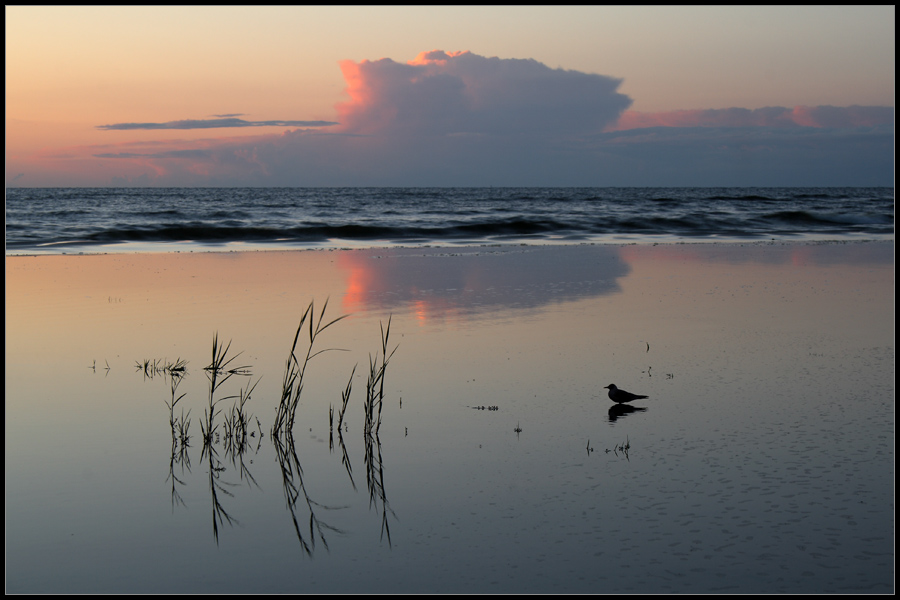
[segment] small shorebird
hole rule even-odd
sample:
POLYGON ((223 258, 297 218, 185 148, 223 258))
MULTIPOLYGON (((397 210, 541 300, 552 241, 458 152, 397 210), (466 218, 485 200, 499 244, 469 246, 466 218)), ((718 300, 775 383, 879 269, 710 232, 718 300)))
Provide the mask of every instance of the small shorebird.
POLYGON ((617 388, 615 384, 610 384, 603 389, 609 389, 608 396, 612 401, 620 404, 630 402, 634 400, 648 398, 646 395, 637 395, 617 388))

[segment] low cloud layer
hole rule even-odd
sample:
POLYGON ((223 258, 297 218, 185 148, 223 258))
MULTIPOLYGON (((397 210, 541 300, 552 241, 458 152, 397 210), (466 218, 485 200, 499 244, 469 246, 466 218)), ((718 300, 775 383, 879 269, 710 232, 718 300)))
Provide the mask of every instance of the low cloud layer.
POLYGON ((685 127, 652 127, 609 132, 585 140, 584 154, 602 153, 609 158, 609 164, 617 166, 617 174, 627 182, 622 185, 642 185, 747 187, 788 186, 893 186, 894 125, 879 125, 870 127, 827 128, 821 127, 723 127, 707 126, 685 127))
POLYGON ((845 107, 823 106, 797 106, 793 108, 777 107, 768 107, 757 109, 734 108, 701 110, 684 110, 654 113, 649 113, 630 111, 624 113, 608 130, 613 131, 653 127, 761 127, 782 128, 789 127, 842 128, 869 127, 894 124, 894 108, 878 106, 853 106, 845 107))
POLYGON ((95 126, 97 129, 106 130, 177 130, 223 128, 262 127, 269 126, 292 127, 319 127, 336 125, 339 123, 327 121, 292 121, 282 120, 260 121, 247 121, 231 115, 216 115, 224 118, 193 120, 182 120, 159 123, 119 123, 95 126))

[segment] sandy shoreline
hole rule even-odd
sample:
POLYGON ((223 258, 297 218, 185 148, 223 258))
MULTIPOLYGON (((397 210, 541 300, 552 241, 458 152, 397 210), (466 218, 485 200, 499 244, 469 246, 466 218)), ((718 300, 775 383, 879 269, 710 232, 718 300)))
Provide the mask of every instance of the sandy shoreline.
MULTIPOLYGON (((7 591, 210 591, 399 592, 822 592, 893 591, 894 245, 890 242, 736 243, 378 248, 346 250, 6 256, 7 591), (327 299, 329 316, 352 315, 329 330, 323 346, 346 351, 321 354, 306 385, 295 437, 313 505, 347 506, 329 517, 346 536, 333 535, 311 569, 296 570, 297 541, 285 511, 280 471, 267 436, 245 466, 260 488, 248 486, 232 462, 223 460, 220 473, 232 494, 224 502, 242 526, 222 525, 215 543, 209 525, 209 472, 195 437, 193 468, 175 473, 186 506, 170 502, 168 384, 135 371, 136 361, 186 359, 190 373, 179 390, 192 416, 203 415, 209 394, 204 370, 213 336, 228 340, 260 381, 249 406, 268 432, 288 350, 304 307, 327 299), (390 316, 397 349, 387 380, 389 399, 380 441, 392 512, 390 548, 365 496, 358 400, 353 399, 346 438, 353 486, 338 451, 329 450, 327 415, 356 363, 362 368, 379 348, 379 328, 390 316), (651 397, 631 413, 613 413, 601 387, 610 383, 651 397), (198 586, 195 574, 202 565, 216 585, 198 586), (178 564, 146 579, 147 565, 169 565, 178 564), (629 441, 628 459, 614 450, 629 441), (61 566, 48 578, 47 560, 61 566), (367 565, 358 580, 345 575, 367 565), (145 551, 132 557, 135 538, 145 551)), ((359 370, 354 393, 366 386, 359 370)))
POLYGON ((532 247, 579 246, 680 245, 737 245, 741 246, 795 244, 826 244, 893 243, 893 236, 851 235, 847 234, 838 239, 816 235, 796 235, 790 238, 775 239, 743 238, 685 238, 681 236, 647 236, 631 235, 590 240, 543 239, 506 241, 464 241, 443 242, 437 241, 406 244, 385 241, 363 240, 355 242, 329 240, 320 244, 293 245, 289 244, 238 242, 215 244, 188 242, 153 242, 149 243, 133 242, 108 245, 74 245, 66 250, 50 247, 38 249, 7 250, 6 256, 72 256, 122 254, 157 254, 164 253, 181 254, 204 253, 267 252, 341 251, 380 249, 397 249, 406 250, 435 248, 458 249, 491 247, 506 248, 523 246, 532 247))

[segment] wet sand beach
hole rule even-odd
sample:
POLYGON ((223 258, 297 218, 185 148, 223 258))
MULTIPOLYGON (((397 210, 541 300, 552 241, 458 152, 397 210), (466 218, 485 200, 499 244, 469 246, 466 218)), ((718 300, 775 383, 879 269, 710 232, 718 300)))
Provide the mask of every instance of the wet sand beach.
POLYGON ((420 593, 892 593, 894 589, 894 242, 771 243, 431 247, 336 250, 6 256, 6 501, 7 591, 50 593, 297 592, 420 593), (307 372, 290 441, 273 439, 271 429, 298 320, 312 300, 317 318, 328 299, 324 321, 349 314, 321 334, 307 372), (364 434, 363 401, 370 361, 382 354, 382 334, 389 321, 392 357, 385 371, 381 427, 374 436, 364 434), (216 435, 204 445, 200 425, 210 401, 209 363, 215 335, 243 369, 214 391, 216 435), (229 443, 225 421, 239 395, 250 389, 251 436, 237 447, 229 443), (189 421, 189 440, 175 439, 166 402, 184 394, 173 413, 189 421), (649 397, 618 408, 606 396, 608 384, 649 397), (349 380, 353 385, 343 425, 335 428, 342 397, 349 380), (187 361, 175 392, 169 365, 187 361))

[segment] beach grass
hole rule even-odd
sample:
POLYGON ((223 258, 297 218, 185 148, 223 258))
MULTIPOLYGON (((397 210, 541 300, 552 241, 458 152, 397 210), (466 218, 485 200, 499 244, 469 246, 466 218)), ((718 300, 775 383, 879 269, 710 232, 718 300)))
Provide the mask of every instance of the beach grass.
POLYGON ((278 404, 272 429, 273 436, 286 434, 292 430, 295 422, 296 414, 303 388, 307 367, 312 359, 325 352, 340 349, 332 348, 314 350, 317 338, 328 328, 349 316, 345 314, 325 322, 325 315, 328 304, 327 298, 316 320, 314 301, 310 301, 301 318, 286 363, 281 389, 281 396, 278 404), (298 345, 301 335, 308 321, 308 341, 305 354, 302 354, 302 359, 298 358, 298 345))
MULTIPOLYGON (((204 419, 201 423, 202 436, 205 444, 212 444, 213 436, 219 426, 215 424, 215 420, 221 410, 216 407, 222 401, 237 397, 233 395, 216 398, 216 394, 223 384, 235 375, 246 376, 251 375, 249 366, 245 365, 239 366, 230 366, 240 353, 229 358, 228 353, 231 347, 231 340, 224 346, 219 342, 218 331, 213 337, 211 363, 203 368, 209 380, 208 406, 204 410, 204 419)), ((246 396, 249 398, 249 389, 246 396)))
POLYGON ((370 355, 369 366, 369 374, 366 389, 366 397, 364 405, 365 417, 364 432, 369 433, 377 433, 381 425, 381 420, 384 396, 384 385, 387 365, 399 346, 398 344, 388 355, 390 331, 392 317, 389 317, 386 328, 381 322, 381 353, 376 352, 375 356, 370 355))

